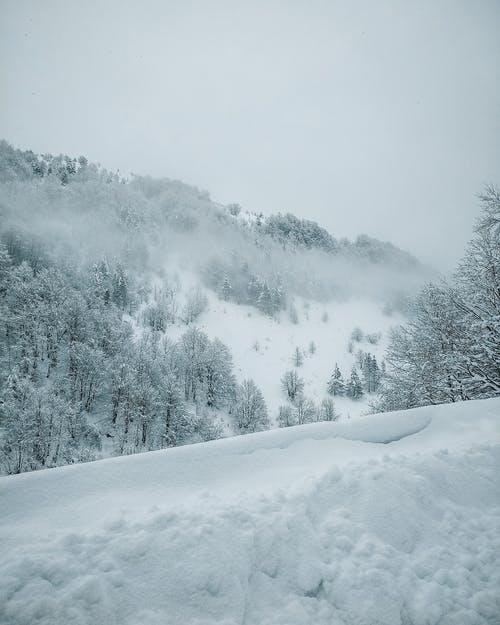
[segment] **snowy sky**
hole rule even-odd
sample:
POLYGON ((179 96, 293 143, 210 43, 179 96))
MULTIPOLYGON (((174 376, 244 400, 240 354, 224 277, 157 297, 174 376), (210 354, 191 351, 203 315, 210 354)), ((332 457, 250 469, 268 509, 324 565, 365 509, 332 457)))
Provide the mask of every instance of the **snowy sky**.
POLYGON ((499 0, 329 0, 227 2, 98 0, 0 0, 0 135, 18 147, 53 153, 83 154, 111 169, 178 178, 209 190, 216 201, 238 202, 246 209, 267 212, 288 211, 319 221, 335 235, 352 237, 361 232, 392 241, 445 269, 453 265, 462 251, 477 210, 476 195, 487 181, 500 184, 500 8, 499 0))

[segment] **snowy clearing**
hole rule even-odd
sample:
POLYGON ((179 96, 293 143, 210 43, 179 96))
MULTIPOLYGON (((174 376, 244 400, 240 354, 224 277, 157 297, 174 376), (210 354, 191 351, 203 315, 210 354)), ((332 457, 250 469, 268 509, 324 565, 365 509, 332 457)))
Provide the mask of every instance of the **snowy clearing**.
MULTIPOLYGON (((297 346, 303 354, 303 365, 295 370, 305 383, 304 394, 318 403, 327 396, 327 384, 337 362, 345 379, 349 376, 358 349, 373 354, 381 364, 386 350, 389 330, 404 321, 402 314, 394 313, 389 316, 383 313, 383 306, 367 299, 351 299, 347 301, 318 302, 297 297, 295 301, 299 322, 293 323, 289 318, 288 311, 282 311, 278 317, 279 321, 263 314, 254 308, 220 300, 210 290, 202 289, 209 302, 208 308, 195 324, 212 338, 219 338, 230 348, 238 381, 249 378, 254 380, 264 396, 272 423, 276 425, 279 406, 288 403, 279 382, 284 372, 293 368, 292 355, 297 346), (357 326, 367 334, 381 333, 376 345, 365 341, 353 344, 353 353, 347 352, 351 333, 357 326), (316 348, 313 355, 307 350, 312 342, 316 348)), ((343 418, 357 417, 369 410, 369 404, 375 397, 365 394, 362 399, 354 401, 344 396, 334 396, 336 409, 343 418)), ((169 338, 176 341, 186 330, 187 325, 180 324, 168 326, 166 333, 169 338)), ((178 272, 180 282, 193 288, 200 287, 194 275, 187 271, 178 272)))
POLYGON ((319 625, 452 625, 499 624, 500 608, 500 399, 491 399, 366 417, 350 422, 313 424, 144 454, 0 478, 1 521, 0 618, 2 625, 116 624, 133 625, 235 625, 319 625))

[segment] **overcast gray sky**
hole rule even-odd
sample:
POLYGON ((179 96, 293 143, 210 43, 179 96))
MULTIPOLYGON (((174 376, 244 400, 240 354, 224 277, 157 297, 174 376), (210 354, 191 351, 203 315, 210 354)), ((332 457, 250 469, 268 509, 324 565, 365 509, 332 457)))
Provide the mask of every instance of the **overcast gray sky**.
POLYGON ((478 209, 476 195, 487 181, 500 184, 500 0, 351 0, 266 2, 166 1, 0 0, 0 136, 21 148, 42 152, 83 154, 113 170, 178 178, 209 190, 215 201, 240 203, 245 209, 268 212, 287 211, 322 222, 334 235, 352 237, 361 232, 392 241, 443 268, 451 267, 460 255, 478 209))

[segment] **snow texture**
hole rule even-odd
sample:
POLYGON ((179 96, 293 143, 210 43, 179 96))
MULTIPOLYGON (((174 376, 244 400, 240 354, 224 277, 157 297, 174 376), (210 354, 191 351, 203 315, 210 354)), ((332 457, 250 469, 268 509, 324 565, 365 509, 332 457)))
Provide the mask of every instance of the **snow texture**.
MULTIPOLYGON (((327 396, 327 384, 337 362, 344 377, 348 377, 355 360, 355 352, 361 350, 375 355, 380 365, 384 357, 389 329, 403 322, 403 317, 395 312, 391 317, 384 314, 381 305, 367 299, 353 299, 342 302, 335 301, 320 303, 296 297, 295 303, 298 311, 298 324, 291 323, 287 311, 282 311, 277 321, 248 306, 222 301, 205 289, 205 294, 209 302, 207 311, 202 314, 196 325, 212 338, 219 337, 229 348, 234 359, 235 372, 239 382, 248 378, 253 379, 264 395, 272 425, 276 425, 279 406, 287 403, 280 381, 285 371, 294 368, 292 359, 296 346, 304 353, 304 364, 295 370, 305 383, 304 394, 318 404, 327 396), (353 344, 353 353, 348 352, 349 337, 354 327, 359 327, 367 334, 381 334, 381 340, 375 345, 365 341, 353 344), (313 341, 317 350, 311 355, 307 349, 313 341)), ((362 400, 354 401, 346 397, 333 397, 337 411, 344 418, 356 417, 368 411, 370 396, 366 395, 362 400)), ((198 287, 196 277, 188 271, 179 272, 180 280, 187 289, 198 287)), ((166 334, 174 341, 186 331, 186 325, 168 326, 166 334)))
POLYGON ((213 625, 492 625, 500 623, 500 399, 492 399, 363 417, 352 422, 320 423, 131 456, 0 478, 0 624, 5 625, 213 625))

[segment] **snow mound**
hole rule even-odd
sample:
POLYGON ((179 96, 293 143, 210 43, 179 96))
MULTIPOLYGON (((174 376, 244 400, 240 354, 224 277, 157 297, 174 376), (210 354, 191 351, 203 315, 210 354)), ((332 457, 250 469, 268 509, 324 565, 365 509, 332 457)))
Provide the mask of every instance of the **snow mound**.
POLYGON ((384 414, 336 424, 316 424, 174 449, 0 479, 1 516, 0 623, 8 625, 48 624, 201 625, 332 625, 491 625, 500 623, 500 398, 384 414))

